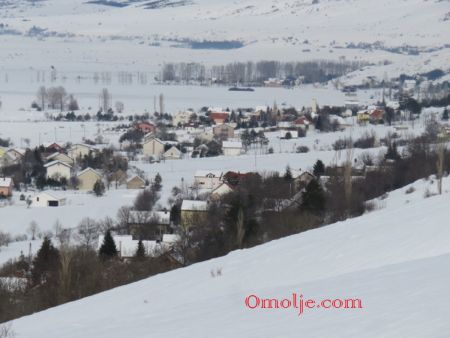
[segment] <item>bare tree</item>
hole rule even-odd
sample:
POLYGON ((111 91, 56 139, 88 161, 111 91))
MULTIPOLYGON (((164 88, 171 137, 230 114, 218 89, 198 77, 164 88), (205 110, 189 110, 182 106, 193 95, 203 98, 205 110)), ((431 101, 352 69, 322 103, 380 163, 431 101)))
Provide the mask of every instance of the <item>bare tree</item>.
POLYGON ((116 101, 115 104, 115 106, 116 112, 120 114, 124 112, 125 107, 124 103, 120 101, 116 101))
POLYGON ((49 106, 53 109, 57 109, 58 107, 60 111, 63 111, 65 106, 65 102, 67 98, 67 93, 64 87, 60 86, 58 87, 52 87, 47 90, 48 96, 49 106))
POLYGON ((27 231, 30 235, 32 238, 30 239, 35 240, 36 238, 37 233, 38 235, 39 229, 38 225, 36 221, 32 221, 28 227, 27 231))
POLYGON ((112 98, 107 88, 104 88, 101 92, 99 96, 100 106, 103 112, 107 112, 111 107, 112 98))
POLYGON ((37 101, 39 102, 40 106, 41 109, 45 111, 48 97, 47 89, 43 86, 42 86, 38 89, 37 96, 37 101))
POLYGON ((161 93, 159 96, 159 112, 161 115, 164 114, 165 107, 164 104, 164 95, 161 93))
POLYGON ((80 244, 84 246, 88 249, 92 247, 95 241, 98 237, 100 233, 99 227, 96 223, 95 220, 88 218, 84 218, 80 223, 77 229, 76 239, 80 242, 80 244))
POLYGON ((437 147, 437 160, 436 164, 437 168, 437 176, 438 194, 442 195, 442 182, 444 173, 444 169, 445 155, 446 146, 444 142, 440 142, 437 147))
POLYGON ((63 228, 62 223, 58 220, 57 219, 54 225, 55 238, 56 238, 58 242, 60 247, 66 246, 69 245, 71 236, 71 231, 72 230, 63 228))

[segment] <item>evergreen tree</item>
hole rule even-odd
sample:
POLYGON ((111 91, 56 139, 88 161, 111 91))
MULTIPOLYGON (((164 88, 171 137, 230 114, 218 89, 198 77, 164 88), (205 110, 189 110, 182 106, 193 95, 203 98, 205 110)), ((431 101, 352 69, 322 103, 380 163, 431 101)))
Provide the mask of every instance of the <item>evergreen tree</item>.
POLYGON ((322 187, 317 180, 312 180, 306 187, 306 188, 302 195, 302 201, 301 208, 309 211, 316 214, 319 214, 323 212, 325 208, 325 193, 322 187))
POLYGON ((291 170, 289 166, 287 166, 286 169, 284 176, 283 176, 286 181, 291 181, 293 178, 291 170))
POLYGON ((325 167, 324 163, 320 160, 317 160, 313 167, 313 174, 317 177, 318 177, 322 176, 325 172, 325 167))
POLYGON ((154 181, 152 186, 152 190, 157 192, 161 190, 162 186, 162 178, 160 174, 158 172, 155 176, 154 181))
POLYGON ((397 147, 395 142, 389 144, 387 152, 385 155, 385 159, 393 160, 397 160, 400 159, 400 156, 397 150, 397 147))
POLYGON ((105 191, 105 187, 104 183, 100 180, 97 180, 94 185, 93 190, 96 196, 99 197, 103 195, 105 191))
POLYGON ((134 257, 138 259, 144 259, 146 256, 146 252, 145 248, 141 239, 140 239, 138 243, 137 249, 135 253, 134 257))
POLYGON ((33 265, 31 273, 32 277, 32 285, 39 285, 45 283, 57 283, 57 276, 59 268, 59 261, 60 257, 59 252, 53 245, 51 241, 48 237, 45 237, 41 246, 34 260, 32 265, 33 265))
POLYGON ((443 112, 442 119, 442 120, 446 121, 450 120, 449 119, 448 109, 446 107, 443 112))
POLYGON ((99 256, 105 259, 116 257, 118 255, 118 251, 110 230, 107 230, 104 237, 103 242, 99 250, 99 256))

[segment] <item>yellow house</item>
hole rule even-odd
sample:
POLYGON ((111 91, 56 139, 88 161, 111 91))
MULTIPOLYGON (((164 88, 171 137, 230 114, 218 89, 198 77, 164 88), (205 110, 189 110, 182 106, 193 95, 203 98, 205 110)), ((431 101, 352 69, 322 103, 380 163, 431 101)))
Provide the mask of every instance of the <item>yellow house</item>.
POLYGON ((142 177, 136 175, 128 180, 127 183, 127 189, 144 189, 145 187, 146 182, 145 181, 142 177))
POLYGON ((6 153, 6 149, 1 147, 0 148, 0 158, 2 158, 6 153))
POLYGON ((146 140, 143 145, 143 154, 146 156, 157 156, 155 157, 161 156, 164 152, 164 143, 160 140, 157 138, 151 138, 147 140, 146 140))
POLYGON ((89 190, 87 191, 93 190, 94 186, 97 181, 102 179, 102 176, 95 170, 89 167, 82 171, 77 175, 78 183, 78 189, 81 190, 89 190))
POLYGON ((183 227, 188 228, 197 225, 206 219, 207 215, 208 205, 206 201, 183 200, 181 208, 181 223, 183 227))
POLYGON ((357 112, 357 122, 360 124, 364 124, 368 122, 370 118, 370 113, 369 115, 368 111, 361 111, 357 112))

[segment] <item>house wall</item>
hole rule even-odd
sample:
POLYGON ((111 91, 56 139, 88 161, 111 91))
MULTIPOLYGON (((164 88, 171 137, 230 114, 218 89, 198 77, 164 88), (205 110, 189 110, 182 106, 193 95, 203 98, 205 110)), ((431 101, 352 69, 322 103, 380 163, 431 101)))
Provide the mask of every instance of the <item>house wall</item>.
POLYGON ((221 183, 221 181, 219 177, 195 177, 195 184, 197 184, 200 188, 209 189, 214 189, 220 185, 221 183))
POLYGON ((85 146, 79 145, 75 145, 74 147, 69 150, 68 154, 71 158, 75 159, 79 157, 83 157, 89 155, 90 149, 90 148, 85 146))
POLYGON ((93 190, 94 185, 101 177, 94 172, 92 171, 88 171, 77 177, 79 181, 78 188, 80 190, 93 190))
POLYGON ((183 210, 185 211, 181 211, 181 222, 182 226, 186 228, 197 225, 201 222, 205 220, 207 216, 207 212, 205 211, 193 210, 183 210))
POLYGON ((151 140, 143 144, 143 154, 146 156, 160 155, 164 153, 164 145, 154 139, 151 140))
POLYGON ((230 126, 226 125, 220 125, 213 128, 213 133, 214 135, 222 140, 227 140, 231 138, 234 138, 234 128, 230 126))
POLYGON ((53 160, 57 160, 70 165, 72 166, 74 161, 73 160, 72 158, 64 154, 58 154, 51 159, 53 160))
POLYGON ((171 148, 164 154, 164 157, 167 159, 179 159, 181 158, 181 154, 178 150, 171 148))
POLYGON ((236 156, 241 155, 241 148, 223 148, 224 155, 227 156, 236 156))
POLYGON ((144 182, 140 179, 136 177, 134 178, 128 182, 127 183, 127 189, 143 189, 141 188, 145 187, 145 182, 144 182))
POLYGON ((12 194, 12 188, 10 187, 0 187, 0 195, 5 196, 11 196, 12 194))
POLYGON ((51 178, 57 176, 66 178, 67 180, 70 179, 71 173, 71 169, 68 167, 62 164, 58 163, 59 164, 56 164, 46 168, 47 170, 47 178, 51 178))

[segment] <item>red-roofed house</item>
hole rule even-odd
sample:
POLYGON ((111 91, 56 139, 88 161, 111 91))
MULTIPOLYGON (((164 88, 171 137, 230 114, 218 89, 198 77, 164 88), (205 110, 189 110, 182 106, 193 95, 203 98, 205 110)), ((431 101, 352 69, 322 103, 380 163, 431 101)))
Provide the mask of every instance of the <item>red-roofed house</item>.
POLYGON ((209 116, 210 120, 214 121, 215 124, 223 124, 228 119, 229 115, 228 113, 222 112, 211 112, 209 116))
POLYGON ((369 118, 370 122, 376 124, 380 123, 383 120, 385 112, 381 109, 375 109, 370 113, 369 118))
POLYGON ((150 133, 154 133, 156 129, 156 126, 153 124, 149 122, 139 122, 134 125, 135 129, 139 130, 143 133, 145 134, 150 133))

